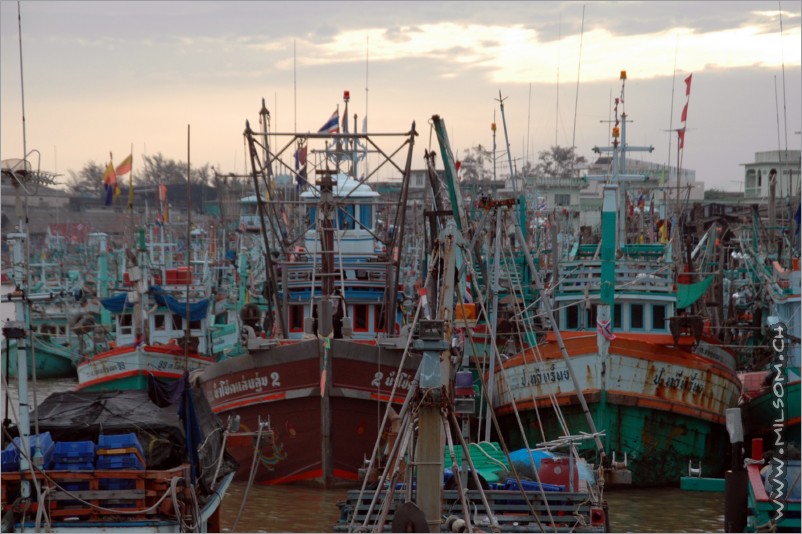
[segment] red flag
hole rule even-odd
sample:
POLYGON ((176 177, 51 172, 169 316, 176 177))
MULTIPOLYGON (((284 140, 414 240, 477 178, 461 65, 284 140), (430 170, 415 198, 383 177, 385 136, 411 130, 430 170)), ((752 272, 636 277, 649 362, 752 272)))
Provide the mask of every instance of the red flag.
POLYGON ((128 173, 132 170, 132 155, 130 155, 122 161, 123 162, 118 165, 116 169, 116 176, 122 176, 128 173))
POLYGON ((166 185, 160 183, 159 188, 159 199, 161 202, 165 202, 167 198, 167 190, 166 185))
POLYGON ((679 141, 679 148, 682 149, 684 148, 684 145, 685 129, 683 128, 678 130, 677 129, 679 141))
POLYGON ((688 103, 686 103, 683 109, 681 116, 681 120, 683 123, 686 122, 687 119, 688 103))
POLYGON ((683 81, 685 81, 686 87, 686 96, 689 96, 690 92, 692 78, 692 74, 691 74, 683 81))

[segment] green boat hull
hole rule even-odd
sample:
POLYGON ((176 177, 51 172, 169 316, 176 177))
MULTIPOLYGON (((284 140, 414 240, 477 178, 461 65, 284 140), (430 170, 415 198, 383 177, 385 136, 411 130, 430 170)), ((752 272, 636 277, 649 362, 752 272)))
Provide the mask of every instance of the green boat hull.
MULTIPOLYGON (((77 376, 75 363, 66 350, 43 342, 38 342, 35 348, 36 363, 34 367, 32 351, 26 353, 29 378, 33 377, 35 367, 36 379, 73 378, 77 376)), ((18 378, 18 360, 17 345, 15 340, 10 340, 8 344, 2 343, 1 363, 2 373, 9 379, 18 378)))
MULTIPOLYGON (((608 422, 603 440, 609 460, 615 453, 615 461, 622 462, 626 458, 634 486, 654 486, 677 485, 681 477, 688 475, 690 461, 695 469, 701 464, 703 477, 719 477, 728 465, 726 457, 729 450, 729 441, 725 426, 671 412, 608 403, 605 418, 608 422)), ((560 407, 567 425, 573 435, 591 431, 579 404, 560 407)), ((526 447, 514 415, 507 415, 500 418, 500 425, 511 449, 526 447)), ((537 416, 531 409, 519 413, 530 447, 543 440, 537 416)), ((549 410, 540 410, 540 421, 546 436, 555 436, 564 434, 553 412, 549 410)), ((579 444, 579 451, 589 462, 598 463, 594 440, 588 439, 579 444)), ((598 403, 589 402, 588 406, 595 419, 599 409, 598 403)))
MULTIPOLYGON (((748 438, 763 438, 765 447, 770 449, 776 438, 773 426, 778 416, 778 411, 773 404, 776 399, 773 391, 769 390, 741 406, 745 433, 748 438)), ((784 391, 784 441, 800 444, 800 380, 786 384, 784 391)))

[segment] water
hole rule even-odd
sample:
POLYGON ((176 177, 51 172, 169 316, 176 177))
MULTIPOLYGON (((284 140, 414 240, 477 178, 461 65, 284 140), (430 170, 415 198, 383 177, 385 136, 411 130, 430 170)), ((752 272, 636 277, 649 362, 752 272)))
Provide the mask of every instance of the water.
MULTIPOLYGON (((724 532, 724 493, 683 492, 677 488, 653 488, 649 489, 610 490, 604 493, 609 506, 611 531, 618 532, 724 532)), ((345 490, 322 490, 302 488, 266 486, 253 486, 239 521, 236 525, 236 532, 331 532, 339 517, 337 502, 345 499, 345 490)), ((231 532, 240 508, 246 483, 234 483, 223 503, 222 526, 224 531, 231 532)))

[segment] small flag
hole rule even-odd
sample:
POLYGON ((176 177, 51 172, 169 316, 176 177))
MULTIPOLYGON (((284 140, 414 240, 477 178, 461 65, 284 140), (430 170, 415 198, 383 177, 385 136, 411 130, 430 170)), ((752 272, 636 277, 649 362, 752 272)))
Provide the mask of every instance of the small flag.
POLYGON ((692 75, 691 73, 684 81, 685 81, 686 87, 686 96, 689 96, 691 87, 692 75))
POLYGON ((116 196, 115 192, 117 191, 117 183, 115 171, 113 164, 110 160, 103 174, 103 179, 105 195, 105 205, 108 206, 112 205, 114 197, 116 196))
POLYGON ((318 133, 339 133, 339 113, 337 108, 329 119, 318 131, 318 133))
POLYGON ((307 162, 307 146, 305 144, 296 150, 294 155, 295 159, 296 182, 299 187, 307 182, 306 166, 307 162))
POLYGON ((612 333, 611 326, 611 321, 609 320, 605 321, 597 320, 597 330, 603 337, 609 341, 616 339, 616 336, 612 333))
POLYGON ((685 128, 682 128, 677 130, 679 141, 679 149, 683 149, 684 148, 685 128))
POLYGON ((683 109, 681 116, 681 120, 682 122, 686 122, 687 118, 688 108, 688 103, 686 103, 683 109))
POLYGON ((167 198, 167 189, 165 184, 160 184, 159 187, 159 199, 161 202, 165 202, 167 198))
POLYGON ((103 180, 105 185, 116 185, 117 181, 114 167, 112 162, 110 161, 107 165, 103 175, 103 180))
POLYGON ((132 155, 130 155, 122 161, 116 168, 116 175, 121 176, 131 172, 132 168, 132 155))

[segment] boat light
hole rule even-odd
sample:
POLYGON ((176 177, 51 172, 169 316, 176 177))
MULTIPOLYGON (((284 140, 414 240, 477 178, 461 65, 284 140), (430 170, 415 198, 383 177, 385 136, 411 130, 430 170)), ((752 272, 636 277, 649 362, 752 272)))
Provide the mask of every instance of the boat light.
POLYGON ((347 103, 350 99, 350 91, 345 89, 343 98, 347 103))
POLYGON ((622 70, 620 73, 620 79, 622 80, 626 80, 627 77, 626 70, 622 70))

